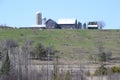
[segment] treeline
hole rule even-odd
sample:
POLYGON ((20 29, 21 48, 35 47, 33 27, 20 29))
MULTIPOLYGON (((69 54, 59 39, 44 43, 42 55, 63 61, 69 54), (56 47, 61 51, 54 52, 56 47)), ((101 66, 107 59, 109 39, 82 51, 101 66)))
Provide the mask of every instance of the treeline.
POLYGON ((6 25, 0 25, 0 29, 12 29, 14 28, 6 25))
POLYGON ((94 80, 94 76, 96 76, 100 79, 103 79, 105 75, 107 78, 105 79, 110 80, 119 80, 120 78, 120 67, 117 67, 115 66, 111 68, 109 67, 105 67, 105 66, 104 62, 108 60, 107 59, 109 60, 110 56, 110 54, 108 59, 108 55, 101 49, 103 48, 99 46, 99 59, 98 57, 101 66, 96 69, 93 75, 89 71, 89 69, 87 70, 84 65, 84 63, 82 64, 80 64, 79 68, 75 69, 72 68, 73 66, 66 65, 69 66, 65 68, 61 67, 64 65, 60 64, 59 63, 59 58, 58 54, 61 52, 57 50, 55 50, 50 46, 46 47, 42 44, 40 43, 35 46, 33 46, 34 41, 29 40, 25 40, 23 44, 21 43, 19 43, 13 40, 5 40, 0 42, 0 80, 90 80, 89 77, 93 77, 93 80, 94 80), (36 64, 33 62, 34 60, 41 61, 45 61, 48 63, 46 64, 36 64), (49 63, 51 60, 53 63, 51 66, 49 63))
POLYGON ((66 70, 64 69, 59 69, 59 56, 55 54, 61 53, 59 52, 61 51, 55 50, 51 47, 46 47, 42 45, 44 44, 39 43, 37 46, 33 47, 33 41, 27 40, 22 44, 18 44, 16 41, 12 40, 5 40, 0 42, 0 75, 0 80, 78 80, 86 80, 85 76, 85 72, 82 70, 82 66, 79 70, 80 71, 75 71, 71 69, 66 70), (47 62, 52 61, 53 61, 53 65, 51 67, 48 62, 47 65, 41 64, 36 64, 31 60, 36 60, 37 58, 37 61, 47 60, 47 62), (78 76, 79 74, 79 78, 78 76))
POLYGON ((32 60, 37 59, 38 61, 42 60, 46 60, 47 59, 48 61, 48 57, 50 57, 49 60, 53 60, 53 55, 54 57, 56 52, 57 54, 57 51, 52 49, 51 47, 44 47, 41 43, 39 44, 35 47, 33 47, 33 41, 27 40, 22 44, 20 44, 13 40, 5 40, 0 42, 0 80, 42 80, 38 78, 40 77, 39 76, 36 78, 34 77, 40 74, 42 74, 41 72, 36 71, 34 63, 33 64, 32 60), (32 79, 31 76, 35 78, 36 79, 32 79), (35 73, 35 76, 33 76, 33 73, 35 73))

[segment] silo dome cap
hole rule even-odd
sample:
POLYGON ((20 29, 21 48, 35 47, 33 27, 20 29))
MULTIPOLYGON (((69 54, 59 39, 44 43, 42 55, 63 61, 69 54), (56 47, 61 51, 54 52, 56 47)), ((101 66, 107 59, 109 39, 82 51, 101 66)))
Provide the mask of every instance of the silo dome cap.
POLYGON ((37 10, 36 14, 40 14, 39 10, 38 12, 37 10))
POLYGON ((46 17, 42 17, 42 19, 46 19, 46 17))

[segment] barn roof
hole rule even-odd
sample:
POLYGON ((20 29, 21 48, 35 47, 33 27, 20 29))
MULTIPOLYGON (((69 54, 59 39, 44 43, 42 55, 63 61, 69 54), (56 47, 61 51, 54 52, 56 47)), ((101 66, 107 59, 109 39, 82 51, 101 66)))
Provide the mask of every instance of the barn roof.
POLYGON ((45 22, 48 23, 50 21, 52 21, 56 23, 54 20, 50 19, 49 19, 45 22))
POLYGON ((75 24, 76 23, 76 19, 59 19, 57 23, 60 24, 75 24))

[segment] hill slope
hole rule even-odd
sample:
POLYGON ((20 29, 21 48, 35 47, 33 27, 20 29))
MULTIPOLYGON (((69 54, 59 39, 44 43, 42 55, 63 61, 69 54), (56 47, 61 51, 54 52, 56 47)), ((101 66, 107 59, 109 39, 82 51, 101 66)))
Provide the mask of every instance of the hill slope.
POLYGON ((35 41, 35 43, 39 43, 40 42, 47 46, 52 46, 56 49, 61 51, 64 54, 60 55, 62 59, 67 60, 71 59, 72 60, 87 59, 89 55, 90 54, 94 54, 98 53, 98 47, 101 43, 102 41, 103 47, 105 52, 110 51, 113 53, 113 56, 118 56, 120 53, 120 30, 35 30, 21 29, 11 29, 3 30, 5 29, 1 30, 0 31, 0 40, 9 39, 14 39, 20 41, 18 42, 23 42, 25 38, 26 39, 30 39, 35 41))

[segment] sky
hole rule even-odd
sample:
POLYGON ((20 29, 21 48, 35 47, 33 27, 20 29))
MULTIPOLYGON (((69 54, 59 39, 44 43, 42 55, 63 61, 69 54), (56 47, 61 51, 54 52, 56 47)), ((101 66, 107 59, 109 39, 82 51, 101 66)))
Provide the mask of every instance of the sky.
POLYGON ((25 27, 33 25, 37 24, 36 23, 36 12, 38 11, 42 13, 42 16, 47 18, 48 19, 50 18, 56 21, 58 21, 58 19, 65 18, 75 18, 82 23, 87 23, 90 21, 102 21, 106 24, 104 28, 105 29, 120 29, 120 0, 0 0, 0 24, 4 25, 5 24, 9 26, 18 27, 25 27))

